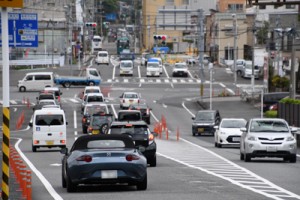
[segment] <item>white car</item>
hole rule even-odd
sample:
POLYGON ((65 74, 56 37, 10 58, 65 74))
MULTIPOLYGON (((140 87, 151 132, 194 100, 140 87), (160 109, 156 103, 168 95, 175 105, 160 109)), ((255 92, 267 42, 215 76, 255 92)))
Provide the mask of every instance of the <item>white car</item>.
POLYGON ((121 60, 120 65, 120 76, 125 75, 129 75, 133 76, 133 62, 130 60, 121 60))
POLYGON ((242 133, 240 129, 243 127, 245 127, 247 122, 245 119, 241 118, 223 118, 220 123, 220 125, 215 127, 216 130, 215 135, 215 147, 219 147, 220 148, 225 145, 240 145, 240 138, 242 133))
POLYGON ((85 86, 84 90, 82 94, 82 98, 81 96, 82 100, 84 96, 89 93, 101 93, 101 90, 99 86, 85 86))
POLYGON ((105 102, 104 97, 102 93, 89 93, 85 95, 82 101, 81 110, 83 111, 86 104, 91 103, 100 103, 105 102))
POLYGON ((250 119, 245 128, 241 128, 242 133, 240 147, 240 159, 246 162, 250 162, 252 158, 259 157, 281 157, 285 161, 289 161, 294 164, 297 160, 297 142, 293 135, 297 132, 297 128, 293 127, 289 127, 288 123, 284 119, 276 118, 254 118, 250 119))
POLYGON ((109 65, 109 55, 107 51, 99 51, 97 54, 97 56, 95 61, 98 65, 101 64, 105 64, 109 65))
MULTIPOLYGON (((198 64, 199 62, 199 56, 197 57, 193 57, 186 60, 187 64, 192 65, 198 64)), ((210 57, 208 55, 204 54, 203 57, 203 63, 204 65, 208 65, 210 61, 210 57)))
MULTIPOLYGON (((244 71, 243 69, 242 73, 242 77, 245 78, 251 78, 252 74, 252 61, 245 61, 244 71)), ((255 68, 254 69, 254 76, 257 80, 259 77, 259 69, 255 68)))
POLYGON ((175 63, 175 64, 173 68, 172 75, 173 77, 177 76, 181 76, 188 77, 188 68, 186 64, 187 63, 175 63))
POLYGON ((120 107, 121 109, 125 109, 129 107, 132 104, 136 104, 140 103, 140 97, 138 93, 134 92, 124 92, 120 97, 120 107))
POLYGON ((146 74, 147 78, 149 76, 155 76, 159 77, 160 75, 160 69, 159 62, 157 61, 148 61, 147 64, 146 74))

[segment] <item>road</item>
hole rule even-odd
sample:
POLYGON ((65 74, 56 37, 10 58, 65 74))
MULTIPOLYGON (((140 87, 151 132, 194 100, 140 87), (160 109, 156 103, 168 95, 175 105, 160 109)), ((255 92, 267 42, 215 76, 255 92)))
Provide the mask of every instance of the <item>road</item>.
MULTIPOLYGON (((166 119, 170 135, 168 141, 163 133, 163 138, 157 138, 158 152, 157 167, 148 167, 148 189, 144 191, 136 191, 134 187, 124 186, 100 186, 81 187, 77 193, 68 193, 61 185, 61 155, 58 149, 40 149, 35 154, 31 150, 31 130, 26 128, 32 114, 32 107, 36 100, 37 92, 18 93, 16 86, 17 80, 23 77, 26 71, 11 71, 11 86, 10 90, 11 108, 11 126, 14 130, 16 119, 23 110, 25 114, 25 123, 21 131, 11 131, 11 138, 19 138, 15 144, 33 171, 33 199, 41 199, 45 200, 56 199, 97 199, 101 198, 110 200, 119 199, 170 199, 174 200, 185 199, 209 199, 213 200, 224 199, 300 199, 300 193, 299 184, 300 176, 299 172, 300 168, 299 157, 297 163, 286 163, 279 159, 254 159, 250 164, 239 160, 239 148, 215 148, 213 138, 203 136, 193 137, 191 131, 192 115, 201 108, 198 103, 199 95, 199 80, 193 77, 197 72, 197 67, 190 67, 190 78, 171 78, 171 66, 166 66, 162 76, 158 78, 146 78, 145 67, 139 65, 139 59, 135 63, 134 77, 120 77, 116 61, 113 57, 109 66, 91 64, 101 71, 103 82, 101 86, 107 97, 110 109, 118 111, 120 94, 125 91, 135 91, 141 94, 142 98, 146 99, 152 110, 152 115, 150 128, 153 129, 154 122, 160 120, 163 115, 166 119), (180 140, 176 140, 177 129, 180 134, 180 140), (29 100, 29 104, 22 104, 23 99, 29 100)), ((232 74, 227 73, 224 68, 216 67, 213 85, 215 96, 212 103, 213 109, 219 109, 221 117, 242 117, 247 119, 260 116, 260 111, 251 105, 236 98, 227 99, 216 97, 222 92, 235 91, 235 87, 232 83, 233 78, 232 74)), ((82 91, 84 87, 72 87, 70 88, 62 88, 62 106, 65 111, 68 123, 67 134, 67 146, 71 147, 76 138, 82 136, 81 123, 80 100, 77 95, 82 91)), ((59 74, 70 74, 69 68, 52 69, 59 74)), ((238 78, 238 85, 250 84, 250 80, 238 78)), ((209 83, 206 79, 204 92, 204 96, 208 96, 209 90, 209 83)), ((257 84, 262 84, 262 80, 258 80, 257 84)))

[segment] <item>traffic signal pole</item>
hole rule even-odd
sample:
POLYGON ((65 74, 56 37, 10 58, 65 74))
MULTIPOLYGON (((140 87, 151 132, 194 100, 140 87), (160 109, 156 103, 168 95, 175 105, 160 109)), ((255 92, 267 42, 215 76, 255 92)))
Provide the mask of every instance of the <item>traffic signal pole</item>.
POLYGON ((199 58, 199 74, 201 82, 200 85, 200 98, 202 102, 203 96, 203 89, 204 85, 203 84, 205 80, 203 61, 204 51, 204 23, 203 25, 204 17, 204 13, 203 9, 199 9, 198 12, 198 19, 199 29, 198 34, 199 38, 198 40, 199 48, 198 46, 199 58))

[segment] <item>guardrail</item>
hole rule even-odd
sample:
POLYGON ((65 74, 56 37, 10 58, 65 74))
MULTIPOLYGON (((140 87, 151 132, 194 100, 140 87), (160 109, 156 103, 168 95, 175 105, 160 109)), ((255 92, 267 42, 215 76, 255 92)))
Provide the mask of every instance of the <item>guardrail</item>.
MULTIPOLYGON (((10 60, 9 63, 10 66, 31 66, 32 70, 33 68, 33 66, 42 65, 46 65, 48 66, 54 64, 52 65, 56 65, 63 66, 64 62, 64 58, 59 58, 55 57, 57 58, 38 59, 24 60, 10 60)), ((3 65, 2 60, 0 60, 0 65, 3 65)))

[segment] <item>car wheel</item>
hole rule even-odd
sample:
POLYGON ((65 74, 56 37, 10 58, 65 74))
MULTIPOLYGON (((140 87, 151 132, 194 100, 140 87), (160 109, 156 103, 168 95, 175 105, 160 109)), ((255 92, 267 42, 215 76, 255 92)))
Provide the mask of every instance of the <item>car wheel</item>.
POLYGON ((296 154, 294 154, 290 156, 290 163, 296 163, 297 159, 297 158, 296 154))
POLYGON ((67 185, 65 177, 65 173, 64 164, 62 166, 62 187, 65 188, 67 187, 67 185))
POLYGON ((87 132, 87 127, 83 127, 82 130, 83 134, 86 134, 87 132))
POLYGON ((65 82, 63 85, 63 87, 70 88, 71 85, 70 82, 65 82))
POLYGON ((23 86, 19 88, 20 93, 21 92, 25 92, 26 90, 27 89, 23 86))
POLYGON ((136 186, 137 188, 137 190, 146 190, 147 188, 147 174, 146 174, 143 181, 142 182, 138 182, 136 186))
POLYGON ((197 134, 193 132, 192 135, 195 136, 197 134))
POLYGON ((154 155, 150 160, 149 158, 149 163, 151 167, 155 167, 157 163, 156 155, 154 155))
POLYGON ((37 147, 32 145, 32 152, 36 152, 37 151, 37 147))
POLYGON ((215 141, 214 146, 217 147, 217 142, 216 143, 215 141))
POLYGON ((107 134, 109 128, 107 123, 106 123, 102 125, 101 124, 100 130, 100 134, 107 134))
POLYGON ((150 122, 150 118, 149 117, 146 121, 146 122, 149 126, 150 122))
POLYGON ((217 146, 218 148, 222 148, 222 144, 218 143, 217 146))
POLYGON ((241 71, 237 71, 237 75, 240 76, 242 75, 242 72, 241 71))
POLYGON ((241 151, 240 154, 240 160, 244 160, 244 155, 241 151))
POLYGON ((66 180, 67 178, 66 184, 67 192, 71 193, 72 192, 76 192, 77 188, 77 185, 73 183, 72 182, 68 176, 67 176, 66 180))
POLYGON ((90 86, 94 86, 96 84, 93 82, 89 82, 88 85, 90 86))
POLYGON ((251 160, 251 155, 250 154, 246 154, 245 152, 244 159, 245 162, 250 162, 251 160))

